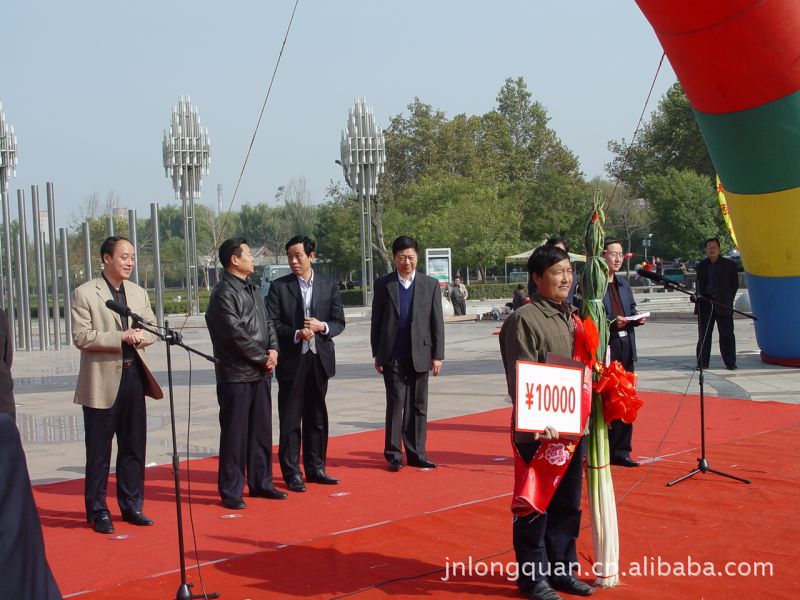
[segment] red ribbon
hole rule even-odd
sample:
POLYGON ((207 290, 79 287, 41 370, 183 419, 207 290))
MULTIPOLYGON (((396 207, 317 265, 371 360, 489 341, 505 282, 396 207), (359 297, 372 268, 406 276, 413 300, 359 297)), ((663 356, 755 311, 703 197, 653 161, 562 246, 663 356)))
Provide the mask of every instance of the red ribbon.
POLYGON ((593 389, 603 397, 603 413, 604 419, 608 424, 615 420, 620 420, 626 423, 632 423, 636 418, 639 410, 643 404, 636 392, 636 374, 627 371, 619 361, 614 361, 606 368, 602 369, 599 380, 594 384, 593 389))

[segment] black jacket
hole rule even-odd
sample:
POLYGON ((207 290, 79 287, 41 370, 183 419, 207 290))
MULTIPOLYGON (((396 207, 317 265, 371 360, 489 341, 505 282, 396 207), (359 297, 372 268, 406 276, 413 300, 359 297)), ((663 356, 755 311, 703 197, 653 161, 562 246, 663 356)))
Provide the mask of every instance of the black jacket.
MULTIPOLYGON (((739 287, 739 279, 736 263, 729 259, 720 256, 717 261, 717 268, 714 289, 710 289, 710 283, 708 279, 708 271, 710 264, 708 257, 696 265, 697 280, 696 289, 698 294, 714 299, 718 304, 714 305, 717 314, 725 316, 734 314, 732 310, 735 297, 739 287)), ((697 314, 698 304, 695 304, 695 314, 697 314)))
POLYGON ((267 349, 278 350, 278 340, 272 324, 268 318, 265 306, 259 291, 249 280, 244 281, 226 271, 213 289, 205 317, 212 343, 214 356, 220 361, 215 367, 217 383, 232 383, 256 381, 266 374, 264 367, 267 360, 267 349))
MULTIPOLYGON (((302 350, 302 343, 294 343, 295 332, 304 328, 304 309, 302 296, 297 276, 292 273, 272 282, 266 300, 268 314, 271 319, 279 340, 281 360, 277 370, 278 379, 282 381, 293 380, 297 374, 298 363, 302 350)), ((328 335, 315 334, 315 343, 317 354, 328 378, 335 376, 335 354, 333 337, 339 335, 345 328, 345 316, 342 301, 336 283, 330 277, 314 272, 310 316, 328 324, 328 335)))
MULTIPOLYGON (((423 372, 430 370, 432 359, 444 360, 445 341, 442 302, 439 281, 418 271, 415 275, 411 315, 411 346, 414 371, 423 372)), ((373 355, 382 366, 389 363, 400 319, 399 306, 399 279, 395 271, 375 281, 371 321, 371 345, 373 355)))

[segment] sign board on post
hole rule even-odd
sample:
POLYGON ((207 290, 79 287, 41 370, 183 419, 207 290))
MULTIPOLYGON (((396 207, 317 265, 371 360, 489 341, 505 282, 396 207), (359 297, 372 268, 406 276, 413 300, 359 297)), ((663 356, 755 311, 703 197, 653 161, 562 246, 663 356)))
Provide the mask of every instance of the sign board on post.
POLYGON ((542 433, 547 426, 552 426, 562 435, 573 435, 578 436, 582 434, 581 413, 584 369, 579 367, 545 364, 517 360, 517 375, 516 431, 542 433))
POLYGON ((425 255, 426 263, 426 273, 439 281, 441 287, 443 287, 451 281, 451 248, 428 248, 425 255))

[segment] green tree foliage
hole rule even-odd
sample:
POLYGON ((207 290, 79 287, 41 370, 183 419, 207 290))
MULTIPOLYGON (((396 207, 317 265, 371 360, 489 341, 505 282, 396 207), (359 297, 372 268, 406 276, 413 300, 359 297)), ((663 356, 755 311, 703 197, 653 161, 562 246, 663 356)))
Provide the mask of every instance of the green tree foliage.
POLYGON ((349 274, 361 269, 359 205, 357 198, 339 185, 331 183, 326 194, 328 200, 317 207, 316 223, 314 234, 317 244, 318 258, 329 267, 332 274, 338 279, 347 279, 349 274))
MULTIPOLYGON (((655 219, 652 227, 653 237, 653 255, 689 258, 699 256, 703 240, 709 237, 717 236, 724 230, 722 218, 714 188, 710 185, 706 176, 687 170, 679 170, 669 167, 663 175, 647 175, 643 182, 644 195, 649 200, 655 219)), ((726 235, 721 238, 727 241, 726 235)))
MULTIPOLYGON (((641 195, 644 188, 644 179, 650 174, 663 174, 669 168, 694 171, 713 182, 715 177, 715 170, 688 99, 679 83, 674 83, 660 100, 657 110, 653 112, 649 122, 643 126, 642 130, 631 149, 627 163, 621 175, 622 180, 628 184, 636 195, 641 195)), ((611 179, 616 179, 622 168, 627 150, 627 142, 623 139, 609 142, 608 148, 616 157, 605 167, 611 179)))

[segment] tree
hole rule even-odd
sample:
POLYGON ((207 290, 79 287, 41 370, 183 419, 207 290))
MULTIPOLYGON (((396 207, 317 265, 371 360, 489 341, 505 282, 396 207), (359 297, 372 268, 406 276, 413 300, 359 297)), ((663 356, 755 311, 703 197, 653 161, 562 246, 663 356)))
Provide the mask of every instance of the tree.
POLYGON ((710 237, 718 237, 722 240, 728 240, 714 188, 709 183, 707 177, 691 171, 668 168, 664 175, 647 175, 643 182, 644 193, 653 210, 655 220, 653 224, 653 253, 673 258, 697 256, 704 240, 710 237))
POLYGON ((338 277, 339 274, 350 273, 361 269, 359 202, 353 194, 342 189, 340 185, 331 183, 326 193, 329 200, 318 207, 317 217, 314 235, 317 242, 317 255, 321 261, 330 265, 330 269, 333 275, 338 277))
POLYGON ((616 155, 610 164, 606 164, 606 171, 614 181, 618 176, 631 187, 634 195, 641 195, 645 176, 652 174, 662 174, 670 167, 680 170, 690 170, 704 176, 712 183, 715 178, 715 170, 690 104, 680 84, 676 82, 672 85, 659 102, 657 110, 653 112, 648 123, 644 125, 639 136, 631 148, 627 163, 622 169, 628 147, 624 139, 609 142, 608 149, 616 155))
POLYGON ((590 188, 599 189, 606 205, 608 206, 605 227, 607 234, 607 238, 614 237, 623 241, 625 250, 630 251, 639 246, 641 238, 650 232, 654 219, 648 202, 641 198, 635 198, 626 184, 620 183, 614 192, 614 184, 596 177, 589 184, 590 188))

